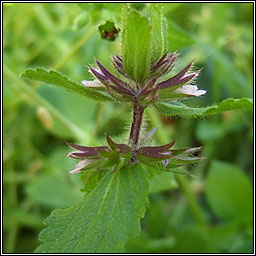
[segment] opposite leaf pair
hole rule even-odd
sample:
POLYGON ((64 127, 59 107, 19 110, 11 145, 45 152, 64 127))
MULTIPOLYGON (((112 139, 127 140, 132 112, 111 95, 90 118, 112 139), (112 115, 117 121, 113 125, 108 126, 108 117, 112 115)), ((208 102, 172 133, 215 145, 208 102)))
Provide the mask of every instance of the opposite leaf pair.
POLYGON ((153 103, 159 103, 168 100, 175 100, 201 96, 207 92, 203 90, 198 90, 196 85, 186 84, 192 81, 201 71, 189 72, 192 62, 175 75, 166 80, 162 78, 170 72, 173 68, 178 55, 175 53, 169 54, 169 56, 167 51, 159 60, 151 63, 149 73, 144 82, 138 81, 125 70, 122 57, 118 56, 113 57, 113 64, 117 71, 124 79, 120 79, 108 70, 96 59, 99 70, 92 67, 88 68, 91 73, 97 80, 93 81, 81 81, 85 86, 94 90, 103 90, 118 101, 125 101, 133 104, 134 109, 133 114, 133 120, 130 131, 129 145, 115 143, 107 136, 107 140, 109 147, 104 146, 98 147, 85 147, 74 144, 69 145, 82 151, 70 152, 68 156, 83 160, 77 164, 75 169, 71 173, 79 172, 82 170, 94 168, 101 169, 115 166, 115 170, 119 169, 125 164, 132 164, 138 162, 148 165, 153 161, 160 161, 159 170, 163 167, 167 170, 201 160, 203 158, 184 156, 195 152, 200 148, 188 149, 190 148, 169 150, 175 142, 171 142, 165 145, 152 147, 148 146, 143 147, 139 147, 139 139, 144 109, 149 105, 153 103))
POLYGON ((80 160, 75 169, 68 173, 73 174, 79 172, 90 169, 96 169, 101 170, 109 168, 114 167, 114 171, 118 171, 120 168, 126 164, 128 165, 132 165, 138 161, 145 165, 148 165, 152 167, 152 161, 158 163, 158 167, 167 171, 173 171, 169 168, 175 168, 184 165, 193 163, 198 161, 202 159, 201 157, 195 157, 190 155, 200 150, 200 147, 196 148, 191 148, 169 149, 175 144, 175 140, 165 145, 159 146, 149 146, 141 147, 135 150, 134 150, 129 146, 125 144, 120 144, 116 143, 108 136, 106 136, 108 146, 89 147, 77 145, 78 144, 66 143, 71 147, 77 149, 77 151, 73 151, 68 154, 68 156, 80 160))

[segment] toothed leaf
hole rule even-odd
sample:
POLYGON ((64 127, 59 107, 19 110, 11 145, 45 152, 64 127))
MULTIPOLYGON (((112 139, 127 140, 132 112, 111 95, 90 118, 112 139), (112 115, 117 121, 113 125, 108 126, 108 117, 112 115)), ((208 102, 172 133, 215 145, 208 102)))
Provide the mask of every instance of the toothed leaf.
POLYGON ((148 172, 144 170, 142 166, 138 164, 128 169, 121 169, 119 172, 107 171, 101 179, 96 187, 80 201, 69 208, 54 210, 46 220, 46 228, 40 233, 40 240, 44 243, 35 251, 38 253, 107 253, 122 252, 124 245, 130 237, 136 237, 140 231, 140 218, 144 216, 145 211, 145 207, 148 201, 147 197, 148 189, 148 172))
POLYGON ((165 115, 172 116, 178 116, 190 118, 197 117, 201 117, 216 114, 218 114, 226 111, 240 109, 253 109, 253 100, 249 98, 245 98, 237 99, 230 98, 223 101, 217 105, 215 105, 203 108, 191 108, 181 103, 157 103, 154 105, 159 112, 165 115))
POLYGON ((113 101, 113 98, 105 93, 98 90, 96 90, 92 88, 87 88, 83 85, 71 80, 62 74, 56 71, 52 70, 48 71, 42 68, 38 68, 34 69, 27 69, 23 74, 22 72, 21 77, 27 78, 40 81, 66 89, 69 91, 75 92, 79 94, 98 101, 113 101))

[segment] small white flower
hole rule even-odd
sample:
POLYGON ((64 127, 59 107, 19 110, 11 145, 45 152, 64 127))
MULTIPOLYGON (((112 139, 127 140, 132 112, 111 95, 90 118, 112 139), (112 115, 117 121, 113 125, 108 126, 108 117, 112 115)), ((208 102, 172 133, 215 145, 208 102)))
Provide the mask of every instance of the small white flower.
POLYGON ((100 88, 104 87, 101 82, 100 82, 97 80, 89 81, 83 80, 81 83, 87 87, 92 87, 94 88, 97 87, 95 88, 102 87, 100 88))
POLYGON ((198 87, 194 85, 185 85, 180 87, 173 92, 178 93, 179 93, 193 96, 198 97, 206 93, 206 91, 204 90, 198 90, 198 87))
POLYGON ((69 170, 69 174, 73 174, 76 173, 81 172, 81 170, 89 164, 91 163, 91 161, 87 159, 80 161, 79 163, 75 165, 76 168, 70 171, 69 170))

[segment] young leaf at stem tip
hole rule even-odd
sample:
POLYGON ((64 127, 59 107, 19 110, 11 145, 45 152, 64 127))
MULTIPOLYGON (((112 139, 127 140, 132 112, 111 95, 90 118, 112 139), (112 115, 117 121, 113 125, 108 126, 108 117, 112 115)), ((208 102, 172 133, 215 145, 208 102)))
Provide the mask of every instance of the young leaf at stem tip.
POLYGON ((151 35, 151 63, 153 64, 160 59, 161 56, 167 51, 166 32, 167 22, 165 18, 164 16, 163 18, 163 8, 162 4, 157 4, 152 8, 151 19, 152 32, 151 35))
POLYGON ((123 31, 122 42, 122 49, 123 61, 124 69, 129 77, 138 83, 143 84, 146 80, 148 78, 150 66, 151 47, 150 44, 151 27, 149 24, 148 20, 135 10, 128 9, 127 7, 124 7, 123 31))

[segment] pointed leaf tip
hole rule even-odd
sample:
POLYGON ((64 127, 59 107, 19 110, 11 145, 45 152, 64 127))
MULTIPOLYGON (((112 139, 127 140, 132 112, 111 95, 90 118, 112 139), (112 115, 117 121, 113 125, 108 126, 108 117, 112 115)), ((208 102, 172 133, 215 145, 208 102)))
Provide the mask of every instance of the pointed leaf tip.
POLYGON ((125 144, 121 144, 115 143, 107 134, 106 137, 107 142, 112 149, 113 150, 117 150, 121 153, 125 154, 130 152, 133 150, 127 145, 125 144))
POLYGON ((189 70, 193 63, 194 62, 190 62, 186 67, 177 74, 174 76, 156 85, 158 86, 162 89, 163 89, 174 86, 179 85, 181 85, 191 80, 197 75, 199 75, 196 72, 191 74, 185 75, 189 70))

